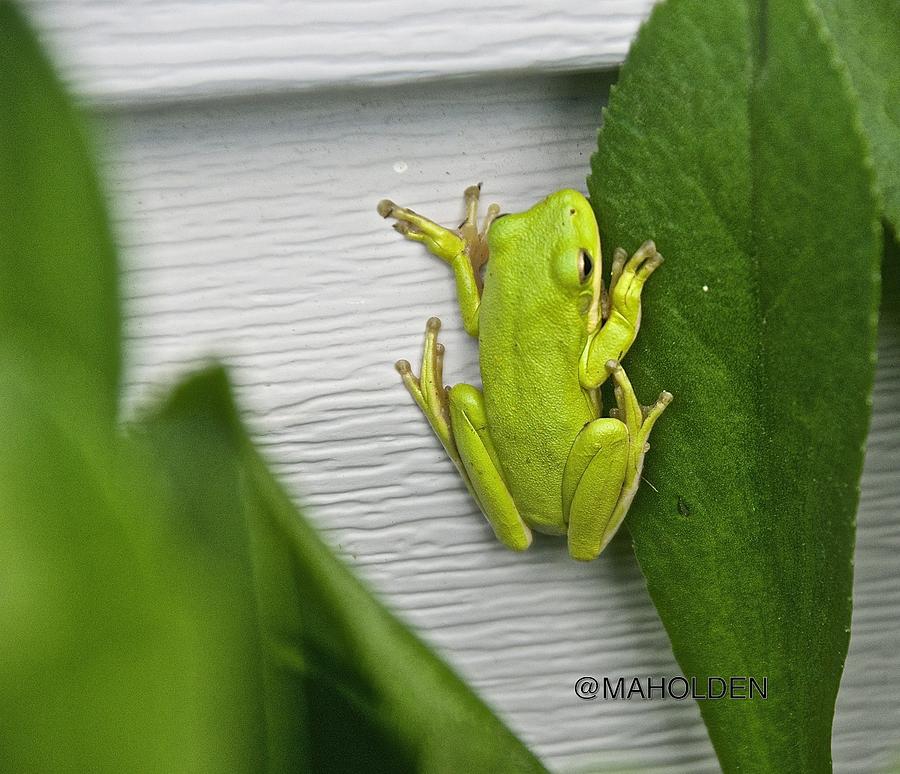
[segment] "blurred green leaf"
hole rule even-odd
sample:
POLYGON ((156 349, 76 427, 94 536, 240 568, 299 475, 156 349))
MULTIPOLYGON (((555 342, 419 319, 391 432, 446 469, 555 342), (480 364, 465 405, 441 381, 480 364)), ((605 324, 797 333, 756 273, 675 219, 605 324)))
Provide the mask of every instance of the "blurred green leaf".
POLYGON ((0 0, 0 153, 0 325, 6 345, 17 350, 36 381, 64 379, 72 390, 70 412, 100 408, 110 419, 115 415, 120 364, 120 331, 115 254, 105 210, 80 122, 37 44, 11 1, 0 0))
POLYGON ((172 490, 182 492, 191 513, 190 522, 204 532, 244 522, 249 531, 262 655, 261 680, 247 700, 265 705, 269 771, 460 772, 464 771, 543 772, 544 768, 472 692, 434 655, 377 602, 321 542, 268 471, 240 425, 223 370, 212 368, 183 383, 156 415, 144 418, 142 434, 154 441, 167 466, 172 490))
POLYGON ((607 249, 654 238, 668 260, 647 286, 642 330, 626 366, 645 400, 668 388, 676 399, 656 429, 644 476, 654 487, 643 486, 628 521, 641 569, 686 676, 751 676, 768 679, 769 699, 700 701, 700 708, 725 771, 829 771, 831 722, 849 636, 855 511, 869 413, 878 284, 879 233, 873 187, 852 97, 811 5, 795 0, 668 0, 657 7, 634 43, 608 107, 588 185, 607 249))
POLYGON ((885 215, 896 233, 900 234, 900 3, 895 0, 814 0, 824 17, 827 26, 848 69, 852 84, 859 101, 859 114, 871 146, 876 178, 881 191, 885 215))
POLYGON ((444 665, 373 599, 306 526, 258 457, 238 421, 223 371, 212 368, 179 388, 161 410, 123 436, 114 423, 119 375, 119 320, 116 259, 105 215, 76 117, 25 25, 9 3, 0 2, 0 89, 7 109, 0 120, 0 232, 3 287, 0 296, 0 546, 0 768, 14 772, 483 771, 540 772, 541 764, 444 665))
POLYGON ((0 664, 0 770, 15 772, 191 772, 259 770, 265 748, 248 733, 260 717, 244 684, 248 663, 253 664, 255 628, 244 628, 227 589, 242 564, 208 547, 201 563, 195 545, 179 539, 169 526, 165 493, 147 460, 134 447, 47 399, 2 347, 0 351, 0 412, 5 430, 0 436, 0 664))
POLYGON ((119 321, 116 260, 103 207, 77 118, 30 33, 10 3, 1 2, 0 17, 0 239, 0 519, 0 769, 16 772, 257 771, 265 748, 245 730, 259 714, 244 696, 245 664, 259 654, 255 617, 242 622, 228 594, 227 579, 246 572, 248 561, 209 541, 203 544, 172 528, 165 491, 151 460, 118 434, 114 423, 119 369, 119 321))

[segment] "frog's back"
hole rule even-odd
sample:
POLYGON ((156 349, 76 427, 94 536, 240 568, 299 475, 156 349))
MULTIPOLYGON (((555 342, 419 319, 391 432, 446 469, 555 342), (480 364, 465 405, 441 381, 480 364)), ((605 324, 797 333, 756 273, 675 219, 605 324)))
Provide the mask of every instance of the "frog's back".
POLYGON ((573 356, 566 341, 554 331, 547 331, 546 336, 523 334, 492 320, 482 327, 481 354, 483 387, 489 431, 503 469, 506 482, 523 518, 536 529, 562 534, 566 529, 562 506, 562 479, 564 467, 575 438, 585 424, 595 418, 578 381, 578 354, 573 356))
MULTIPOLYGON (((539 531, 565 533, 566 525, 562 507, 562 475, 572 444, 584 425, 596 417, 592 403, 579 383, 579 360, 587 339, 585 320, 585 290, 575 294, 564 276, 561 282, 559 263, 569 259, 557 253, 568 248, 568 240, 560 244, 546 228, 530 228, 511 230, 511 236, 492 241, 479 318, 479 344, 484 397, 490 435, 503 469, 505 480, 524 520, 539 531)), ((571 210, 564 201, 558 218, 569 217, 571 210)))

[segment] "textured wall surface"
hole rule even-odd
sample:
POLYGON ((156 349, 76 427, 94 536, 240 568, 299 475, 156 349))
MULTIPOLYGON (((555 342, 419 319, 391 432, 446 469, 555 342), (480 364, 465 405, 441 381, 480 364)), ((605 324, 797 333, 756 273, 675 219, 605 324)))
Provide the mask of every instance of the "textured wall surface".
POLYGON ((653 0, 597 0, 585 5, 562 0, 491 0, 435 0, 425 3, 414 0, 90 0, 26 0, 34 16, 60 50, 83 92, 96 102, 131 105, 135 102, 185 100, 216 96, 394 82, 403 83, 438 77, 515 71, 527 68, 570 71, 620 63, 638 26, 653 4, 653 0))
MULTIPOLYGON (((447 4, 444 15, 429 16, 409 3, 379 3, 379 22, 345 2, 299 4, 295 19, 282 3, 113 3, 99 0, 31 0, 35 15, 61 47, 79 91, 98 105, 116 106, 96 112, 105 139, 105 170, 125 248, 130 401, 139 402, 211 353, 227 360, 261 447, 328 539, 427 641, 434 645, 554 770, 639 766, 657 772, 710 772, 718 770, 696 706, 690 702, 587 702, 576 700, 571 685, 581 675, 678 674, 677 667, 625 539, 617 539, 602 560, 583 566, 568 560, 563 541, 539 537, 528 554, 511 555, 494 540, 442 450, 404 391, 391 364, 400 356, 416 360, 427 316, 443 318, 447 382, 478 381, 476 345, 462 331, 450 272, 440 262, 400 238, 375 213, 375 202, 387 195, 450 224, 461 219, 461 191, 467 183, 483 180, 485 197, 512 211, 566 185, 582 189, 609 75, 505 73, 465 80, 413 84, 422 74, 580 68, 621 58, 647 2, 594 3, 596 17, 570 16, 561 2, 555 14, 511 12, 505 4, 460 14, 447 4), (334 35, 332 44, 297 53, 287 43, 312 34, 300 23, 322 13, 318 34, 334 35), (454 12, 459 35, 444 37, 440 56, 428 57, 418 34, 446 30, 454 12), (412 24, 395 40, 413 40, 411 49, 382 39, 398 25, 412 24), (404 80, 390 87, 346 87, 356 81, 404 80), (345 46, 367 39, 369 44, 357 62, 345 46), (497 50, 481 51, 492 34, 499 40, 497 50), (252 10, 259 23, 239 23, 252 10)), ((890 679, 900 673, 900 309, 884 309, 871 436, 859 516, 854 632, 835 724, 837 772, 881 772, 900 752, 900 704, 890 679)), ((655 394, 659 385, 638 385, 639 391, 655 394)))

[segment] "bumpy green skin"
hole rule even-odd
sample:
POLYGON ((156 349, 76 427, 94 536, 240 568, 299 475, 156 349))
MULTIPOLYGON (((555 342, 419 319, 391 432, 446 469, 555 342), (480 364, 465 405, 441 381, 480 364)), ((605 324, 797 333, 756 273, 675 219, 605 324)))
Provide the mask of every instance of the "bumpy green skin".
POLYGON ((437 343, 438 319, 429 320, 420 378, 414 377, 406 360, 397 363, 405 384, 428 419, 502 543, 517 551, 530 546, 532 528, 551 534, 568 534, 570 555, 587 561, 596 557, 620 526, 638 486, 649 431, 672 397, 664 392, 654 406, 642 409, 619 362, 634 340, 641 320, 640 290, 662 259, 649 241, 626 262, 624 252, 616 251, 609 297, 605 295, 601 275, 599 234, 593 211, 584 196, 570 189, 557 192, 524 213, 493 219, 497 208, 491 207, 485 229, 489 257, 481 291, 475 278, 476 254, 484 254, 485 238, 476 225, 477 188, 467 189, 467 220, 455 233, 387 200, 378 205, 381 215, 399 220, 395 228, 409 238, 422 243, 453 267, 465 329, 479 340, 483 394, 468 384, 444 390, 441 379, 443 348, 437 343), (615 417, 602 417, 598 387, 612 374, 618 403, 615 417))
POLYGON ((525 523, 541 531, 565 535, 568 526, 561 499, 563 470, 574 441, 585 424, 597 418, 596 406, 579 382, 579 360, 589 338, 584 312, 592 298, 592 286, 579 280, 577 258, 580 247, 599 260, 599 236, 595 218, 585 198, 574 191, 560 191, 525 213, 507 216, 495 222, 488 233, 490 258, 487 265, 479 317, 479 346, 484 399, 492 441, 507 475, 505 479, 525 523))

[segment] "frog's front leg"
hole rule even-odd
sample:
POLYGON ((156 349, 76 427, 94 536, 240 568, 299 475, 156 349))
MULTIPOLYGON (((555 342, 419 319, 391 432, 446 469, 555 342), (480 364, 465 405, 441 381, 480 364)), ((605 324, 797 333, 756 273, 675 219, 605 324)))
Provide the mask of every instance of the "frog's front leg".
POLYGON ((396 365, 405 386, 426 417, 450 457, 456 465, 468 489, 493 528, 499 540, 514 550, 523 550, 529 547, 532 533, 523 521, 503 479, 498 461, 488 430, 482 395, 476 388, 466 384, 459 384, 448 390, 442 385, 443 346, 436 341, 441 321, 437 318, 430 318, 427 324, 423 359, 419 378, 413 375, 410 364, 404 360, 398 361, 396 365))
POLYGON ((614 417, 597 419, 587 424, 576 438, 565 467, 563 479, 563 508, 568 520, 568 540, 570 556, 587 562, 598 555, 617 531, 625 517, 639 485, 645 454, 649 448, 648 437, 655 422, 673 398, 669 392, 663 392, 653 406, 644 408, 640 405, 624 370, 616 361, 610 360, 605 366, 614 379, 617 407, 614 417))
POLYGON ((480 271, 488 256, 486 234, 491 223, 499 212, 499 207, 493 203, 489 208, 481 229, 477 226, 477 215, 480 186, 470 186, 465 192, 466 218, 457 230, 450 230, 422 216, 410 209, 401 207, 386 199, 378 203, 378 213, 386 218, 396 218, 395 229, 409 239, 421 242, 435 255, 450 265, 454 273, 458 298, 465 330, 472 336, 478 336, 478 315, 481 293, 480 271))
POLYGON ((580 366, 580 382, 585 389, 594 389, 605 381, 609 374, 605 366, 608 360, 621 360, 632 344, 640 327, 641 315, 641 291, 648 278, 663 261, 663 257, 657 251, 653 241, 646 241, 629 260, 625 251, 619 248, 615 251, 611 272, 610 288, 603 305, 604 324, 593 335, 584 350, 580 366))

